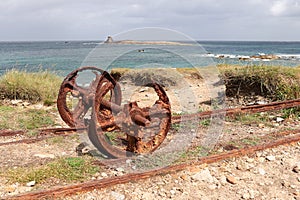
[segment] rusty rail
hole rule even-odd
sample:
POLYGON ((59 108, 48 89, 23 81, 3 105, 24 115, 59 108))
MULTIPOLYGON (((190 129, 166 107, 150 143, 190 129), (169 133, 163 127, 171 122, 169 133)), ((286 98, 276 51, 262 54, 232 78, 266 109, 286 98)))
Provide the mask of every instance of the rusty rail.
POLYGON ((300 99, 296 99, 294 100, 290 100, 278 102, 274 102, 267 104, 259 105, 247 106, 235 108, 230 108, 222 109, 211 111, 206 111, 193 114, 180 115, 172 117, 172 123, 179 123, 182 121, 187 121, 193 119, 193 118, 206 119, 212 116, 213 113, 214 115, 221 114, 226 114, 226 116, 231 116, 239 114, 253 113, 264 112, 274 110, 278 110, 296 107, 300 106, 300 99))
MULTIPOLYGON (((21 199, 23 200, 28 199, 55 198, 75 194, 81 192, 85 192, 90 191, 96 189, 100 189, 130 182, 135 181, 141 180, 168 173, 174 173, 188 168, 192 166, 200 165, 206 163, 208 164, 235 157, 239 157, 251 154, 255 152, 283 145, 294 143, 300 141, 300 130, 298 130, 298 133, 292 136, 288 136, 271 142, 270 143, 258 145, 241 149, 228 151, 220 154, 203 157, 196 161, 189 163, 184 163, 176 165, 165 167, 161 169, 157 169, 145 172, 128 174, 121 176, 103 179, 101 180, 90 181, 83 183, 66 186, 57 187, 53 189, 31 192, 15 196, 9 197, 6 199, 21 199)), ((277 133, 280 134, 285 135, 289 133, 295 133, 295 130, 291 131, 287 131, 277 133)))
POLYGON ((25 132, 22 130, 0 130, 0 136, 8 136, 23 135, 25 132))
MULTIPOLYGON (((24 139, 7 142, 0 143, 0 146, 10 145, 23 143, 28 144, 29 144, 37 142, 54 137, 58 135, 67 136, 66 132, 77 131, 81 131, 87 129, 85 128, 50 128, 46 129, 41 129, 37 137, 33 138, 26 138, 24 139), (50 133, 54 135, 49 136, 50 133)), ((0 136, 14 136, 19 134, 20 135, 24 135, 25 132, 20 130, 14 131, 10 131, 2 130, 4 131, 0 131, 0 136)))

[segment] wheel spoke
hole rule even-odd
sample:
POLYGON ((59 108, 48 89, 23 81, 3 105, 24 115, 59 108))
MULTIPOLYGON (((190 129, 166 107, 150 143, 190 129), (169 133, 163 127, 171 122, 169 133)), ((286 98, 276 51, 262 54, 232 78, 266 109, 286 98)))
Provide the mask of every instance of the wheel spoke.
MULTIPOLYGON (((74 127, 79 124, 82 125, 84 124, 84 117, 87 113, 93 102, 95 93, 96 92, 99 80, 110 83, 107 80, 103 79, 103 75, 101 75, 105 72, 101 69, 94 67, 83 67, 73 71, 67 75, 63 82, 62 82, 57 101, 58 110, 62 118, 70 127, 74 127), (83 87, 79 86, 76 82, 80 72, 85 70, 91 70, 95 75, 95 79, 91 81, 90 85, 87 87, 83 87), (69 93, 75 98, 79 99, 77 104, 73 110, 67 106, 67 98, 69 93)), ((117 102, 121 102, 121 96, 116 95, 113 100, 117 102)))

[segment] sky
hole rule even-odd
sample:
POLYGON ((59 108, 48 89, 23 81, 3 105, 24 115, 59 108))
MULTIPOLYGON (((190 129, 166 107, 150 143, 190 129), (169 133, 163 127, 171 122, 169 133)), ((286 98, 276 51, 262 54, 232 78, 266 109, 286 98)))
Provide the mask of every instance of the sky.
POLYGON ((196 40, 222 40, 289 41, 300 41, 300 0, 190 0, 186 1, 180 0, 80 0, 0 0, 0 41, 21 41, 50 40, 103 40, 109 35, 115 35, 125 31, 137 28, 150 27, 157 27, 175 30, 183 33, 196 40))

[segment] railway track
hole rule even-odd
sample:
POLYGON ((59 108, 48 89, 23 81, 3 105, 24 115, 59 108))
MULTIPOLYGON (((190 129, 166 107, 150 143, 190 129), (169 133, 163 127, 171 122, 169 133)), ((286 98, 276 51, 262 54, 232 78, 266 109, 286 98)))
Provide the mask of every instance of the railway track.
MULTIPOLYGON (((236 108, 230 108, 211 111, 201 112, 193 114, 180 115, 172 117, 172 123, 180 123, 181 121, 185 121, 190 120, 195 118, 204 119, 210 118, 212 114, 224 113, 228 116, 238 115, 239 114, 254 113, 272 111, 290 108, 296 107, 300 106, 300 99, 291 100, 278 102, 273 102, 268 104, 260 105, 247 106, 236 108)), ((83 127, 81 128, 53 128, 41 129, 40 132, 36 138, 28 138, 15 141, 7 142, 0 143, 0 146, 10 145, 14 144, 25 143, 27 144, 41 141, 50 137, 53 137, 57 135, 69 135, 65 132, 70 132, 83 131, 87 128, 83 127), (53 136, 49 136, 50 133, 53 136)), ((9 130, 0 130, 0 137, 8 136, 23 135, 25 132, 22 130, 17 130, 13 131, 9 130)))
POLYGON ((100 189, 120 184, 124 184, 129 182, 141 180, 168 173, 174 173, 188 168, 193 166, 200 165, 206 163, 208 164, 235 157, 240 157, 246 155, 252 154, 256 152, 271 148, 274 148, 281 145, 287 145, 293 143, 300 142, 300 130, 292 130, 290 131, 283 131, 276 134, 281 135, 285 136, 285 137, 266 143, 254 146, 238 149, 233 150, 218 154, 199 158, 198 160, 192 162, 179 164, 166 167, 159 169, 151 170, 146 172, 134 173, 126 174, 126 175, 109 178, 107 178, 100 180, 96 180, 72 185, 57 187, 52 189, 48 189, 40 191, 31 192, 15 196, 9 197, 6 199, 43 199, 63 197, 69 195, 81 193, 89 191, 96 189, 100 189))
MULTIPOLYGON (((197 118, 200 119, 205 119, 210 118, 213 114, 215 115, 223 113, 227 116, 231 116, 240 114, 253 113, 272 111, 290 108, 296 107, 300 106, 300 99, 296 99, 294 100, 290 100, 278 102, 273 102, 268 104, 260 105, 247 106, 235 108, 220 109, 218 110, 201 112, 193 114, 187 114, 183 115, 173 116, 171 122, 174 123, 179 123, 183 121, 186 121, 197 118)), ((66 132, 70 132, 83 131, 87 129, 86 127, 80 127, 78 128, 51 128, 41 129, 40 132, 36 138, 28 138, 15 141, 0 143, 0 146, 22 143, 28 143, 26 144, 37 142, 54 136, 59 135, 67 136, 66 132)), ((23 135, 25 132, 22 130, 17 130, 13 131, 9 130, 0 130, 0 137, 8 136, 23 135)))

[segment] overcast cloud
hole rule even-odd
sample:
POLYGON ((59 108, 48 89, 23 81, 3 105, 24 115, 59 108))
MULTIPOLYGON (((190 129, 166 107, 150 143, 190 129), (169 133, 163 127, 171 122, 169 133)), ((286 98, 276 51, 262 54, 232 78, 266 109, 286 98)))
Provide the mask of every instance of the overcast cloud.
POLYGON ((0 0, 0 41, 28 40, 101 40, 105 39, 107 35, 114 35, 130 29, 145 27, 159 27, 177 30, 186 34, 195 39, 204 40, 300 40, 300 0, 249 0, 245 1, 237 0, 191 0, 187 1, 177 0, 156 0, 152 1, 136 0, 52 0, 0 0))

